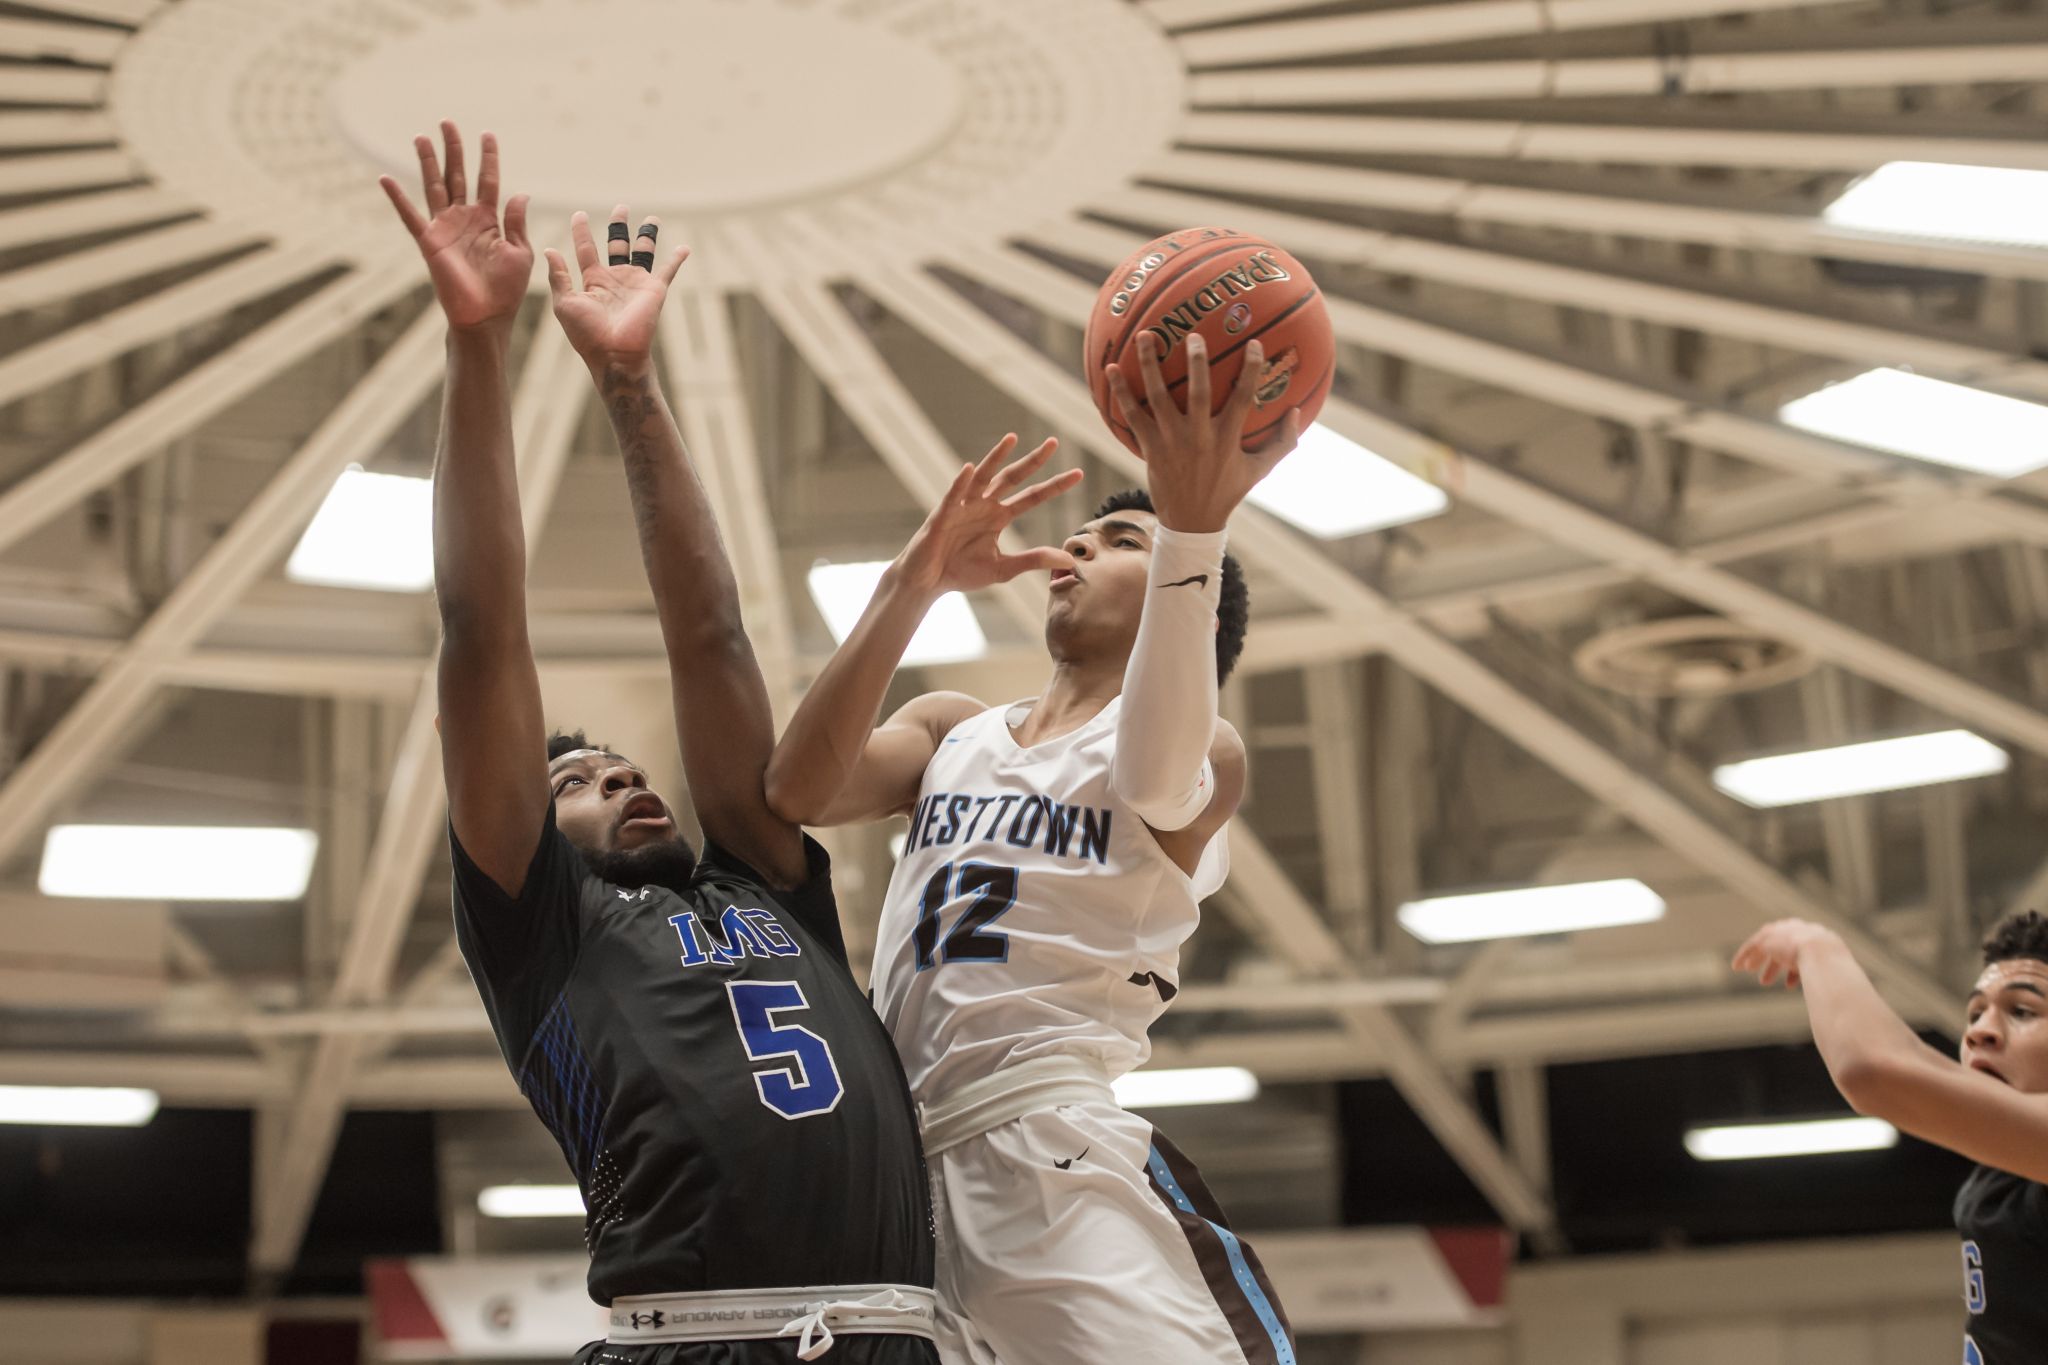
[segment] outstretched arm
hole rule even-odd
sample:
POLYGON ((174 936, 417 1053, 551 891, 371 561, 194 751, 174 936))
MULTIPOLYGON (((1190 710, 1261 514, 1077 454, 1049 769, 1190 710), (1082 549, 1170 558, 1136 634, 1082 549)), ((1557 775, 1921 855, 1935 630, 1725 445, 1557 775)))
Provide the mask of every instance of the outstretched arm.
POLYGON ((1803 989, 1815 1041, 1838 1089, 1857 1112, 1889 1121, 1902 1130, 1975 1161, 2037 1181, 2048 1182, 2048 1095, 2025 1093, 1928 1047, 1884 1001, 1841 938, 1829 929, 1802 920, 1782 920, 1760 929, 1737 953, 1732 964, 1739 971, 1755 971, 1763 983, 1803 989))
POLYGON ((420 249, 448 324, 448 366, 432 493, 435 584, 443 628, 438 677, 443 762, 455 835, 476 865, 509 895, 517 897, 542 832, 548 801, 540 691, 527 631, 525 593, 526 557, 512 442, 508 366, 511 331, 531 273, 533 255, 525 233, 526 197, 512 198, 500 228, 498 148, 491 133, 483 136, 475 202, 469 202, 462 141, 453 123, 444 123, 445 169, 428 137, 416 138, 427 210, 424 216, 389 175, 379 182, 420 249))
POLYGON ((1044 547, 1013 554, 1002 552, 997 537, 1016 517, 1074 486, 1083 475, 1074 469, 1013 493, 1050 456, 1058 443, 1049 439, 1025 457, 1002 466, 1019 442, 1009 434, 978 463, 964 466, 947 493, 884 575, 859 621, 805 694, 768 767, 768 800, 785 818, 824 827, 872 820, 910 809, 925 768, 948 730, 979 708, 974 700, 956 693, 930 693, 907 704, 878 728, 874 722, 906 647, 931 605, 948 591, 971 590, 1010 580, 1029 570, 1071 567, 1069 554, 1044 547))
POLYGON ((775 741, 769 693, 744 628, 736 582, 706 494, 655 375, 652 350, 660 307, 689 250, 678 246, 656 270, 653 260, 659 222, 651 219, 639 230, 632 259, 625 250, 623 205, 613 214, 608 261, 601 261, 585 214, 572 220, 572 240, 582 280, 578 289, 558 252, 546 253, 555 314, 592 374, 621 451, 642 554, 663 632, 678 735, 692 805, 706 837, 747 861, 774 885, 795 888, 808 877, 801 830, 772 811, 765 796, 765 773, 775 741))
POLYGON ((1161 375, 1157 341, 1149 334, 1140 334, 1139 367, 1148 402, 1140 404, 1118 366, 1107 369, 1110 390, 1138 440, 1158 521, 1138 633, 1126 672, 1111 779, 1120 796, 1156 831, 1211 835, 1232 815, 1243 791, 1242 746, 1218 717, 1217 633, 1227 521, 1249 492, 1295 446, 1300 434, 1299 410, 1289 412, 1279 433, 1256 452, 1242 449, 1242 436, 1264 368, 1261 343, 1247 343, 1239 377, 1225 405, 1213 415, 1206 343, 1199 334, 1187 337, 1187 409, 1177 407, 1161 375))

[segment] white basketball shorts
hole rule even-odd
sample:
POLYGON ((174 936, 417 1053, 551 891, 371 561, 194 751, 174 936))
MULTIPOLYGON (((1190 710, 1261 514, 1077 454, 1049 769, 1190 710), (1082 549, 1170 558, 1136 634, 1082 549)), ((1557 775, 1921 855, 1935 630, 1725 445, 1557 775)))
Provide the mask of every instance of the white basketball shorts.
POLYGON ((1286 1319, 1254 1252, 1231 1231, 1192 1164, 1147 1122, 1104 1099, 1058 1105, 1011 1119, 930 1157, 940 1306, 936 1339, 945 1365, 1294 1365, 1295 1355, 1286 1319))

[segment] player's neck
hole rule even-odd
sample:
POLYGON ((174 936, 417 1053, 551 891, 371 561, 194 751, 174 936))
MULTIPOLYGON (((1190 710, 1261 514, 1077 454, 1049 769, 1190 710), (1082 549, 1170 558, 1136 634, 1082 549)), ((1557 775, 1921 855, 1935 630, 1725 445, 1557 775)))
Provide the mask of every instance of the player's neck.
POLYGON ((1100 713, 1122 691, 1123 664, 1109 667, 1063 661, 1056 664, 1053 677, 1015 734, 1026 747, 1070 732, 1100 713))

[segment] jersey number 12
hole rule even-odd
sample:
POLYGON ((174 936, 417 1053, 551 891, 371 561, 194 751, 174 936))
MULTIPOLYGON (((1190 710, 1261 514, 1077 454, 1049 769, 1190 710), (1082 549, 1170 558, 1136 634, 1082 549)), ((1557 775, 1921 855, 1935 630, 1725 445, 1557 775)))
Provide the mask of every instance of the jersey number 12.
POLYGON ((1008 960, 1009 942, 1007 935, 988 928, 1016 903, 1020 873, 1016 867, 969 862, 945 864, 936 870, 921 893, 919 919, 912 936, 918 971, 930 969, 937 962, 1003 962, 1008 960), (971 895, 975 898, 940 943, 941 913, 951 899, 971 895))

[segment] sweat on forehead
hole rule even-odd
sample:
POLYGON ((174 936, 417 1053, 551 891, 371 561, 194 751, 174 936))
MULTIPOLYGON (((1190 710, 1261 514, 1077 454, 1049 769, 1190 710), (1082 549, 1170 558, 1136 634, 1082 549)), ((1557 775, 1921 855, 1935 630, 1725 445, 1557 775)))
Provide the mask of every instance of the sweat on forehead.
POLYGON ((1999 960, 1985 967, 1973 988, 1972 994, 1987 994, 2000 989, 2015 988, 2024 990, 2048 999, 2048 961, 2022 957, 1999 960))
POLYGON ((587 748, 567 752, 556 757, 550 764, 551 769, 567 763, 587 761, 593 759, 610 759, 631 765, 631 761, 622 755, 607 750, 587 748))

